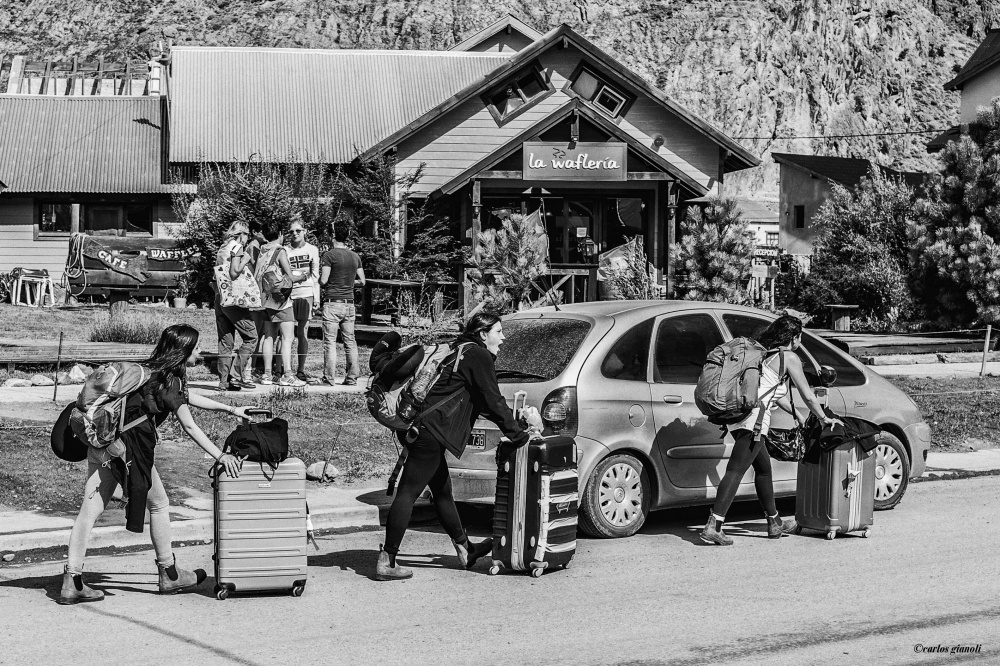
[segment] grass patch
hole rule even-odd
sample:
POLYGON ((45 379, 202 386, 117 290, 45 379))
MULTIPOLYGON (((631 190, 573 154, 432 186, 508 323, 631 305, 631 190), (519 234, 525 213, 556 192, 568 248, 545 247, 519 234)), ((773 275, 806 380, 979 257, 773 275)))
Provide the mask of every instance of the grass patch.
POLYGON ((140 312, 133 310, 126 310, 118 314, 102 314, 95 315, 88 339, 92 342, 110 342, 124 344, 143 344, 156 345, 163 331, 168 325, 164 319, 152 313, 140 312))
POLYGON ((932 440, 931 451, 967 451, 971 448, 1000 447, 1000 377, 967 378, 911 378, 897 377, 890 380, 914 400, 931 429, 932 440))
POLYGON ((39 428, 39 423, 16 420, 5 420, 0 423, 0 504, 20 509, 59 513, 75 511, 79 509, 82 494, 86 464, 65 462, 55 457, 50 448, 48 424, 39 428))

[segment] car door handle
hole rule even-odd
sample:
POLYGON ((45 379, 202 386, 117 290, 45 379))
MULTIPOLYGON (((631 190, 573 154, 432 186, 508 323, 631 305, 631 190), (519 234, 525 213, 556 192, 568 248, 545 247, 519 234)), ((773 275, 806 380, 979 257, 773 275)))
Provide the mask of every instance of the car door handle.
POLYGON ((672 395, 663 395, 663 401, 668 404, 678 405, 683 404, 684 401, 682 396, 672 395))

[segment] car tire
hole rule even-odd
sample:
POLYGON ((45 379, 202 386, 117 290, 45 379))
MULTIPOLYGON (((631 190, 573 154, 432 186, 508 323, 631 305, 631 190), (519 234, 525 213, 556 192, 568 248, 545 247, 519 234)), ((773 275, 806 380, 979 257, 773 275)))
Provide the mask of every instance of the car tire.
POLYGON ((875 499, 874 506, 875 510, 888 510, 894 508, 901 500, 906 490, 910 473, 910 462, 904 446, 900 440, 890 433, 882 431, 876 438, 877 445, 874 452, 876 469, 875 490, 875 499))
POLYGON ((636 457, 626 454, 615 454, 600 461, 596 466, 582 495, 578 526, 588 535, 600 538, 618 538, 632 536, 643 526, 649 511, 651 487, 645 467, 636 457))

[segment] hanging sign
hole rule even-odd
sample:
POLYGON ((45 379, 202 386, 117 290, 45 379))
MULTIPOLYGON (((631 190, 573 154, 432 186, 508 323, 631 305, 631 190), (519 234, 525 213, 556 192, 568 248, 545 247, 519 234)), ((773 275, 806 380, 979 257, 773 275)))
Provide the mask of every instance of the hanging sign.
POLYGON ((572 143, 527 141, 523 143, 523 180, 601 181, 627 181, 627 145, 621 142, 580 142, 572 143))
POLYGON ((151 247, 146 250, 149 259, 157 261, 181 261, 190 257, 195 253, 191 248, 163 248, 151 247))

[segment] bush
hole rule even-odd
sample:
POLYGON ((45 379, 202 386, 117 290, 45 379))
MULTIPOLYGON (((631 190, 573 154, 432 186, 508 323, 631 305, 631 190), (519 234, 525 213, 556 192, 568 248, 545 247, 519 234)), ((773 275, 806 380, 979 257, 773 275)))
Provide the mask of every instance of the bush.
POLYGON ((147 311, 125 310, 124 312, 104 315, 97 315, 90 331, 89 338, 90 342, 110 342, 124 344, 146 344, 155 345, 168 324, 159 316, 147 311))
POLYGON ((527 216, 513 214, 504 221, 501 229, 489 229, 481 233, 476 241, 475 251, 470 260, 475 267, 467 274, 473 285, 476 300, 487 310, 499 313, 504 313, 550 303, 546 297, 537 301, 532 299, 531 292, 538 279, 547 273, 548 247, 548 238, 537 211, 527 216))
POLYGON ((752 236, 748 236, 748 223, 742 219, 734 199, 714 198, 703 210, 693 207, 689 208, 685 219, 681 224, 681 239, 671 250, 678 267, 678 276, 683 278, 677 288, 682 299, 745 304, 753 303, 753 296, 745 289, 750 277, 755 245, 752 236))
POLYGON ((645 250, 642 237, 637 236, 628 240, 622 249, 619 263, 607 270, 605 285, 609 298, 625 300, 643 300, 660 298, 660 292, 652 276, 652 267, 648 260, 645 250))

